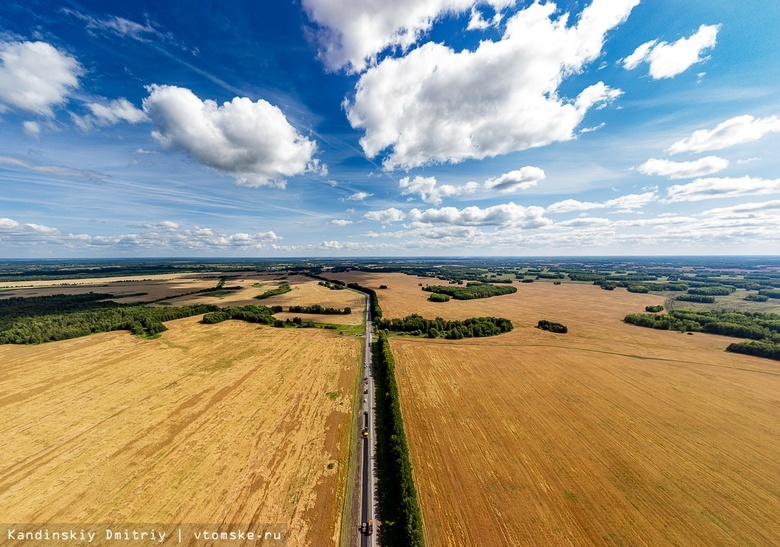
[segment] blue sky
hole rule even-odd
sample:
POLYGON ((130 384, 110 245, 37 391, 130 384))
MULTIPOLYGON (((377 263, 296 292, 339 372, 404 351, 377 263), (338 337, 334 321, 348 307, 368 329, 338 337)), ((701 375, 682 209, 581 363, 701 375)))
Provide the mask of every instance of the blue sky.
POLYGON ((341 0, 198 2, 26 2, 5 1, 0 9, 0 257, 225 256, 359 256, 780 254, 780 43, 774 23, 780 19, 780 4, 752 1, 604 0, 538 3, 507 0, 341 0))

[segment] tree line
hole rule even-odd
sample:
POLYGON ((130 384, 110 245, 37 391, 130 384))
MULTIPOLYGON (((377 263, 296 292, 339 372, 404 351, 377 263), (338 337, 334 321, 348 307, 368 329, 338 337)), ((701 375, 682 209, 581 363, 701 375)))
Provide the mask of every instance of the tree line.
POLYGON ((780 352, 780 314, 720 311, 673 310, 665 314, 631 314, 624 317, 624 322, 640 326, 664 330, 676 330, 682 332, 702 332, 748 339, 755 342, 734 343, 728 347, 727 351, 746 353, 775 359, 780 352))
POLYGON ((284 294, 292 290, 291 286, 286 282, 280 284, 276 289, 272 289, 268 290, 261 294, 254 297, 256 299, 265 299, 270 297, 279 295, 284 294))
POLYGON ((30 298, 34 301, 22 302, 27 298, 12 302, 1 301, 0 309, 8 313, 0 313, 0 344, 36 344, 79 337, 95 333, 123 330, 127 330, 136 335, 154 335, 167 330, 163 322, 218 310, 218 306, 208 305, 195 305, 180 307, 148 307, 141 305, 125 305, 112 302, 98 302, 95 298, 107 296, 97 294, 89 295, 60 295, 30 298))
POLYGON ((318 304, 310 306, 290 306, 287 310, 291 313, 319 314, 330 315, 347 315, 352 313, 351 307, 346 307, 342 309, 330 307, 324 307, 318 304))
POLYGON ((422 521, 412 471, 407 440, 404 429, 398 388, 395 376, 395 365, 386 334, 380 331, 373 346, 376 394, 377 469, 378 473, 379 510, 382 524, 379 530, 381 544, 389 546, 423 547, 422 521))
POLYGON ((511 331, 513 327, 511 321, 505 318, 487 317, 470 318, 462 321, 449 321, 438 317, 432 320, 426 319, 419 315, 414 314, 401 319, 397 318, 391 319, 380 319, 376 324, 378 329, 432 338, 461 339, 466 338, 493 336, 511 331))
POLYGON ((468 282, 465 287, 457 286, 449 286, 435 285, 422 287, 422 290, 439 294, 447 295, 458 300, 467 300, 481 298, 486 298, 496 296, 517 293, 517 288, 513 286, 499 286, 477 282, 468 282))

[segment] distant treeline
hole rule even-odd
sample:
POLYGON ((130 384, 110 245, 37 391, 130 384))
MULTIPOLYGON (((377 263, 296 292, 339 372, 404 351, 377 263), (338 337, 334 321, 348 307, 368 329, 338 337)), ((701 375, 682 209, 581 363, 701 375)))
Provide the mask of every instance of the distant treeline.
POLYGON ((567 327, 563 324, 546 320, 540 320, 537 325, 537 328, 555 333, 567 333, 568 331, 567 327))
POLYGON ((94 333, 127 330, 137 335, 153 335, 167 330, 162 322, 214 311, 220 309, 212 305, 196 305, 180 307, 148 307, 141 305, 123 305, 112 302, 96 302, 97 299, 111 295, 91 294, 61 295, 25 298, 16 298, 0 301, 0 344, 36 344, 85 336, 94 333))
POLYGON ((377 342, 373 345, 376 389, 376 414, 378 487, 379 497, 379 511, 382 525, 379 529, 380 544, 388 546, 423 547, 423 539, 421 514, 417 499, 407 441, 403 424, 398 388, 395 376, 395 365, 385 332, 379 332, 377 342))
POLYGON ((424 335, 430 338, 460 339, 465 338, 493 336, 511 331, 513 327, 511 321, 505 318, 487 317, 472 318, 461 321, 448 321, 438 317, 432 320, 426 319, 419 315, 414 314, 401 319, 382 319, 377 322, 377 328, 394 332, 401 332, 413 335, 424 335))
POLYGON ((726 350, 773 358, 780 353, 780 314, 774 314, 718 311, 673 310, 665 314, 632 314, 625 317, 624 321, 635 325, 665 330, 675 330, 683 332, 702 332, 751 339, 757 343, 747 343, 731 344, 726 350))
POLYGON ((701 303, 715 303, 715 296, 708 296, 697 294, 683 294, 677 296, 674 300, 683 301, 701 303))
POLYGON ((232 306, 218 309, 204 315, 202 322, 208 324, 216 324, 231 319, 236 319, 254 323, 266 324, 274 326, 277 321, 272 315, 282 311, 282 306, 276 306, 272 307, 248 305, 243 307, 232 306))
POLYGON ((517 288, 513 286, 497 286, 489 284, 476 282, 468 282, 465 287, 459 286, 448 286, 436 285, 423 287, 422 290, 439 294, 444 294, 452 297, 458 300, 465 300, 490 297, 515 293, 517 292, 517 288))
POLYGON ((319 314, 330 315, 346 315, 351 314, 351 307, 346 307, 343 309, 328 307, 324 307, 318 304, 310 306, 290 306, 287 310, 291 313, 319 314))

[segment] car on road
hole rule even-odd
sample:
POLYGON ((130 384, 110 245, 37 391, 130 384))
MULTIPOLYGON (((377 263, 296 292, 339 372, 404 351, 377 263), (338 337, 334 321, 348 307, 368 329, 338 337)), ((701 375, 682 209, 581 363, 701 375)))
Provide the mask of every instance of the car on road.
POLYGON ((362 432, 363 437, 368 437, 368 428, 364 428, 362 432))

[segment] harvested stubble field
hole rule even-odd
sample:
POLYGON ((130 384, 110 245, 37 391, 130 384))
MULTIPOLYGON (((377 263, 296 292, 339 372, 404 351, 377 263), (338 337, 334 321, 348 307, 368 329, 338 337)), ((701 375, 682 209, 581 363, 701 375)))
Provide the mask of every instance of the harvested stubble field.
POLYGON ((663 299, 620 290, 604 291, 591 285, 535 283, 519 285, 516 295, 441 304, 427 303, 417 284, 426 280, 396 274, 372 275, 354 273, 343 276, 373 288, 385 283, 390 289, 378 292, 385 317, 398 317, 414 312, 453 319, 487 314, 512 318, 516 330, 501 337, 453 341, 393 337, 391 347, 396 359, 404 415, 428 545, 780 545, 780 367, 776 362, 724 352, 731 338, 700 334, 690 336, 622 324, 622 317, 663 299), (567 324, 570 334, 553 334, 532 328, 542 318, 567 324))
POLYGON ((168 322, 169 330, 156 340, 143 340, 121 331, 35 346, 0 346, 0 430, 7 441, 0 456, 0 522, 65 523, 127 523, 282 524, 289 528, 289 545, 328 545, 338 540, 346 477, 353 400, 361 346, 359 340, 314 329, 278 329, 236 321, 204 326, 197 317, 168 322))

